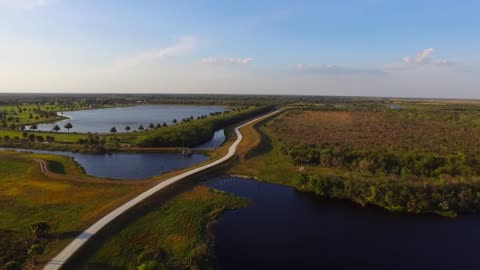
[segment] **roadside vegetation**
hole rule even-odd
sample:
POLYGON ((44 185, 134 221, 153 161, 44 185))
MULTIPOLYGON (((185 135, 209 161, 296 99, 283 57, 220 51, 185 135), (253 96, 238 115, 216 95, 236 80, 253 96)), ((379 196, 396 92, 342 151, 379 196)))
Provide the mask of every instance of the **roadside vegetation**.
POLYGON ((363 104, 329 107, 314 105, 295 106, 273 120, 256 126, 262 137, 262 143, 252 148, 244 163, 233 166, 230 172, 253 175, 263 180, 289 184, 301 190, 313 192, 321 196, 351 200, 364 205, 375 205, 392 211, 422 213, 437 213, 445 215, 467 212, 478 212, 480 208, 480 158, 479 154, 480 131, 477 124, 480 114, 480 106, 473 104, 468 105, 443 103, 437 104, 418 104, 409 102, 392 107, 381 104, 363 104))
POLYGON ((126 222, 122 222, 122 228, 110 235, 108 239, 94 249, 90 248, 88 258, 83 257, 67 265, 68 269, 201 269, 213 269, 213 261, 209 250, 212 240, 210 228, 213 223, 223 211, 245 206, 247 202, 243 199, 202 186, 196 186, 175 196, 169 200, 149 203, 148 210, 126 222))

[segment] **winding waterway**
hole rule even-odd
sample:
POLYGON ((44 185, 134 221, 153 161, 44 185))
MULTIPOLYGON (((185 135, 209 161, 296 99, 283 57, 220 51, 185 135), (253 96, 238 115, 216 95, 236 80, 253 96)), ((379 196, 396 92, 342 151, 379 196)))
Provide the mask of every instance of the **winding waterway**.
POLYGON ((470 215, 451 218, 388 213, 384 210, 368 207, 364 208, 352 203, 329 200, 325 200, 311 194, 299 192, 290 187, 260 182, 250 179, 242 179, 225 177, 206 184, 210 187, 235 194, 249 199, 252 203, 249 207, 225 212, 214 226, 215 243, 214 250, 219 269, 274 269, 278 270, 305 269, 396 269, 400 270, 451 269, 480 269, 478 246, 480 242, 480 216, 470 215))
POLYGON ((184 156, 180 153, 152 152, 154 153, 122 153, 100 154, 78 153, 58 151, 35 150, 25 149, 13 149, 16 151, 24 151, 38 153, 60 155, 71 157, 84 169, 86 174, 96 177, 124 180, 142 179, 160 175, 172 171, 187 168, 204 162, 208 160, 208 156, 196 153, 189 156, 184 156))

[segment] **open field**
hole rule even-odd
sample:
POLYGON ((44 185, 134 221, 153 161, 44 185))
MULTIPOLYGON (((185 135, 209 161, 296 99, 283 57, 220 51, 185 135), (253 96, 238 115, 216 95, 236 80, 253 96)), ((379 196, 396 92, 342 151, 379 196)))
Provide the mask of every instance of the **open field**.
POLYGON ((73 101, 67 104, 63 104, 53 101, 49 103, 40 103, 36 104, 32 103, 24 103, 12 105, 0 105, 0 119, 4 127, 8 127, 10 125, 18 126, 55 121, 63 119, 62 116, 57 115, 57 112, 62 112, 64 111, 89 109, 96 108, 84 102, 80 101, 73 101))
POLYGON ((452 116, 452 120, 446 120, 446 116, 430 113, 419 113, 400 111, 367 112, 363 111, 295 111, 288 114, 280 120, 273 123, 271 129, 279 139, 285 143, 306 144, 321 144, 338 145, 358 150, 368 150, 373 148, 382 150, 405 151, 415 151, 432 152, 444 154, 450 154, 459 152, 476 154, 480 149, 480 130, 472 125, 473 121, 480 119, 480 112, 469 115, 464 115, 460 113, 444 113, 452 116), (465 118, 460 124, 459 118, 465 118))
POLYGON ((0 265, 3 265, 9 261, 17 261, 21 263, 27 259, 27 247, 24 242, 31 238, 28 227, 32 224, 39 222, 47 222, 51 229, 51 236, 47 240, 46 249, 44 253, 47 257, 54 255, 62 247, 78 234, 80 230, 114 206, 138 193, 146 187, 144 182, 137 185, 128 185, 111 183, 71 181, 50 178, 41 173, 39 165, 31 158, 40 158, 47 161, 52 170, 57 173, 74 176, 82 176, 83 172, 74 161, 68 158, 59 156, 24 154, 24 153, 0 152, 0 223, 2 250, 15 249, 10 252, 2 253, 0 265))

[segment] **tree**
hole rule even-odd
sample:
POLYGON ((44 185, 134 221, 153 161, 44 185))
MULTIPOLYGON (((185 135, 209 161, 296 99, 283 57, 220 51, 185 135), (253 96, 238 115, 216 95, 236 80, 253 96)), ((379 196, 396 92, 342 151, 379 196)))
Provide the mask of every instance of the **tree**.
POLYGON ((163 122, 162 127, 167 127, 168 126, 167 123, 163 122))
POLYGON ((29 136, 28 134, 28 140, 32 142, 35 140, 35 135, 34 134, 30 134, 29 136))
POLYGON ((66 123, 68 124, 65 124, 64 128, 66 128, 69 134, 69 129, 73 128, 73 125, 70 123, 66 123))
POLYGON ((58 132, 60 129, 61 128, 57 125, 56 124, 53 128, 54 131, 58 132))
POLYGON ((154 128, 154 124, 152 123, 150 123, 148 127, 151 129, 154 128))
POLYGON ((131 127, 130 126, 126 126, 125 129, 128 133, 131 129, 131 127))
POLYGON ((25 140, 28 136, 28 133, 24 131, 23 133, 22 131, 22 136, 25 140))
POLYGON ((157 123, 155 127, 157 129, 162 127, 160 123, 157 123))
POLYGON ((7 262, 4 266, 3 269, 8 270, 21 270, 21 264, 16 261, 11 261, 7 262))
POLYGON ((173 119, 172 123, 173 122, 175 125, 177 123, 177 119, 173 119))
POLYGON ((141 124, 138 128, 138 130, 144 130, 143 124, 142 126, 141 124))
POLYGON ((43 221, 41 222, 34 223, 30 225, 30 230, 33 236, 37 237, 35 238, 48 237, 49 235, 50 229, 51 229, 49 224, 46 222, 43 221))
POLYGON ((117 132, 116 127, 112 127, 110 130, 111 133, 116 133, 117 132))
POLYGON ((43 254, 44 250, 43 246, 42 246, 39 244, 34 244, 28 249, 28 253, 31 258, 33 262, 33 264, 36 264, 37 262, 38 257, 43 254))
POLYGON ((36 124, 32 124, 30 127, 30 130, 37 130, 38 128, 36 124))

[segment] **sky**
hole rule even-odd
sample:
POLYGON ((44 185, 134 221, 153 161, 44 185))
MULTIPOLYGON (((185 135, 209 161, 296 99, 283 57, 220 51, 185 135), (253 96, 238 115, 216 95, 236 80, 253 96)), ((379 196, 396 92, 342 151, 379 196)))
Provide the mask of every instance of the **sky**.
POLYGON ((255 0, 230 1, 94 0, 0 0, 0 92, 153 93, 283 94, 455 98, 480 98, 480 1, 408 0, 321 0, 311 1, 255 0))

